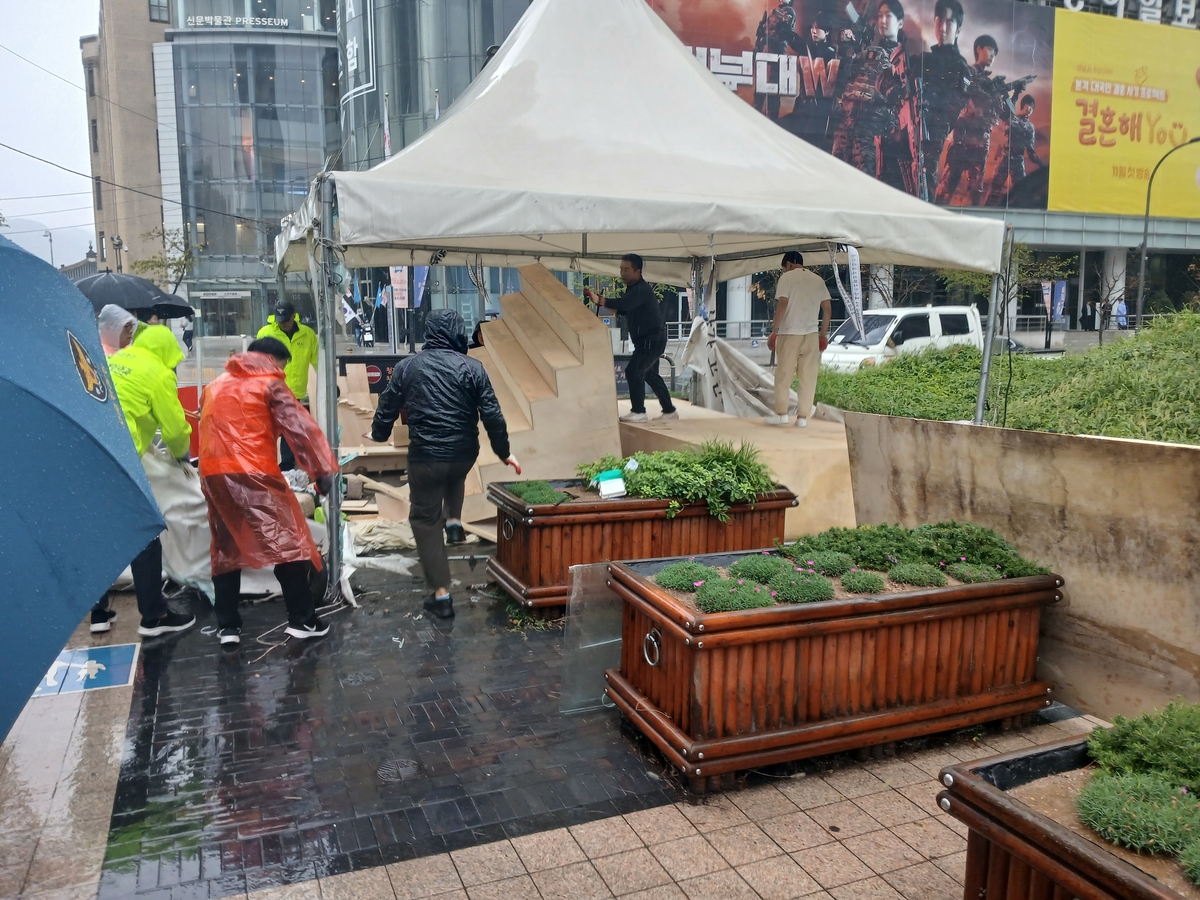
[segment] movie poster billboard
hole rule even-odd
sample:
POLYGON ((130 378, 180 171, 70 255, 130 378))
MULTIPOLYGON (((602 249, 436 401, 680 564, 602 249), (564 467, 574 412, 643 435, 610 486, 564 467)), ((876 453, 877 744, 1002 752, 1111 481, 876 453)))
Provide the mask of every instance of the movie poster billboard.
MULTIPOLYGON (((1143 216, 1148 185, 1154 167, 1165 154, 1200 134, 1200 36, 1192 29, 1173 28, 1058 10, 1054 85, 1056 100, 1053 121, 1056 138, 1052 156, 1054 173, 1050 185, 1050 208, 1058 210, 1143 216)), ((1152 215, 1200 219, 1200 149, 1199 145, 1176 152, 1163 163, 1153 182, 1152 215)))
POLYGON ((896 188, 930 201, 953 206, 1005 206, 1046 209, 1049 190, 1049 153, 1052 110, 1055 10, 1012 0, 648 0, 708 70, 733 91, 788 131, 896 188))

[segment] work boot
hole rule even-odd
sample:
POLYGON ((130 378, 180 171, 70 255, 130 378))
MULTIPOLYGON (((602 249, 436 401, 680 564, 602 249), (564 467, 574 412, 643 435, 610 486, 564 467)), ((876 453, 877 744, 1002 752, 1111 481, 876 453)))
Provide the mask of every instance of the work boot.
POLYGON ((466 535, 463 527, 459 522, 445 525, 446 540, 448 544, 458 544, 465 543, 466 539, 466 535))
POLYGON ((449 619, 454 617, 455 613, 452 604, 452 597, 448 595, 439 598, 435 595, 432 595, 423 602, 424 609, 437 618, 442 619, 449 619))

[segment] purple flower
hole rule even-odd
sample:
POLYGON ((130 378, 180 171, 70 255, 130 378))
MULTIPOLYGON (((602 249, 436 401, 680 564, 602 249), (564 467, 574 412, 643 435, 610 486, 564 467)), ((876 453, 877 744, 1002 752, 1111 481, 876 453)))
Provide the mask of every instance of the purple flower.
POLYGON ((740 585, 744 584, 744 580, 742 579, 738 579, 737 584, 740 585))
POLYGON ((754 589, 755 592, 761 592, 761 588, 757 586, 754 589))
POLYGON ((852 567, 850 571, 852 572, 856 572, 859 570, 855 567, 852 567))
POLYGON ((693 582, 693 586, 697 587, 701 586, 706 582, 703 580, 699 580, 701 581, 697 581, 693 582))
POLYGON ((816 565, 814 560, 807 560, 807 565, 812 566, 816 565))
POLYGON ((769 551, 767 550, 763 550, 761 551, 762 555, 767 556, 769 555, 769 551))
POLYGON ((967 557, 963 556, 960 556, 960 561, 966 561, 967 557))
MULTIPOLYGON (((777 596, 777 592, 773 591, 771 591, 770 595, 771 597, 775 597, 777 596)), ((1185 791, 1187 790, 1185 789, 1184 789, 1185 791)))
POLYGON ((1186 795, 1189 793, 1187 788, 1186 786, 1182 786, 1179 788, 1179 792, 1184 795, 1186 795))
POLYGON ((811 575, 816 574, 815 570, 810 568, 808 571, 808 574, 811 575))

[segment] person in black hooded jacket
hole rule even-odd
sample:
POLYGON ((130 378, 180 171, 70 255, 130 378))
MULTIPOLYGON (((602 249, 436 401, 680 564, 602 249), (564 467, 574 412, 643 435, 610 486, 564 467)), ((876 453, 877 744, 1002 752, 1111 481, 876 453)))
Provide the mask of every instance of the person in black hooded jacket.
POLYGON ((410 492, 410 521, 426 580, 435 589, 423 606, 438 618, 453 618, 449 566, 442 536, 443 522, 449 542, 460 542, 465 539, 460 519, 466 479, 479 453, 478 422, 482 420, 494 453, 521 474, 520 465, 511 454, 506 424, 488 375, 480 362, 468 356, 463 318, 455 310, 441 309, 431 312, 426 323, 426 335, 423 350, 394 368, 389 384, 380 397, 369 440, 386 442, 403 408, 409 430, 408 477, 410 492))

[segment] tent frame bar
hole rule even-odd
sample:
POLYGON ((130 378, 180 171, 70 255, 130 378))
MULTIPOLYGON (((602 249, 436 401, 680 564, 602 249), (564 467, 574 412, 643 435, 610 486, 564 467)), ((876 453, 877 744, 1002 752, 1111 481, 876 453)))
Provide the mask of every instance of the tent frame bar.
MULTIPOLYGON (((462 254, 480 256, 524 257, 536 260, 543 258, 588 259, 620 261, 624 253, 587 252, 585 234, 581 253, 564 248, 559 250, 550 249, 526 250, 463 247, 459 248, 421 244, 382 244, 342 245, 343 250, 390 250, 415 253, 462 254)), ((718 262, 727 262, 768 257, 791 250, 803 252, 817 252, 825 249, 826 243, 800 244, 793 242, 775 247, 721 254, 700 253, 686 256, 664 256, 640 254, 646 262, 675 263, 690 263, 695 259, 714 259, 718 262)))

